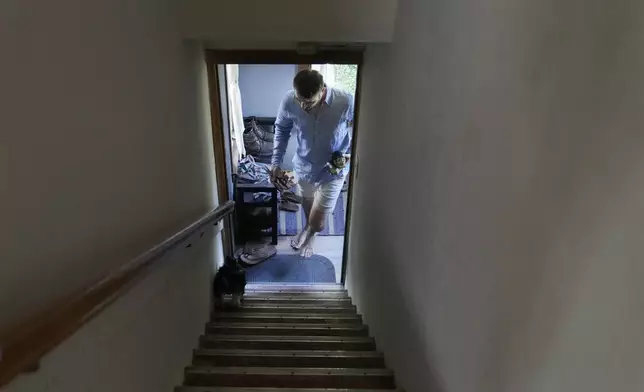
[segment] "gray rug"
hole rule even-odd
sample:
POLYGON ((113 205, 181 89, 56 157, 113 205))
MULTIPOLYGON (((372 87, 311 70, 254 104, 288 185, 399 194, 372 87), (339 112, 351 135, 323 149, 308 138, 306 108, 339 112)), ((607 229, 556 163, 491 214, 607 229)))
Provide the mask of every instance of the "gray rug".
POLYGON ((333 263, 326 257, 319 255, 314 255, 310 258, 306 259, 296 254, 278 254, 273 257, 257 265, 246 268, 248 283, 335 283, 336 275, 333 263))

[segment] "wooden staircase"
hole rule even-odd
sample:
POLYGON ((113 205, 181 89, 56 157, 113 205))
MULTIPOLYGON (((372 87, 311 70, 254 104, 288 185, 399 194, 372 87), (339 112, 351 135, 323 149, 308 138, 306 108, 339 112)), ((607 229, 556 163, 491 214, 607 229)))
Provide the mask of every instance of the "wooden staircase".
POLYGON ((206 325, 206 333, 199 339, 199 348, 195 350, 193 364, 185 370, 184 386, 176 388, 176 392, 362 392, 396 390, 393 372, 386 369, 383 354, 376 351, 376 345, 343 287, 339 285, 252 285, 247 287, 243 308, 235 311, 213 313, 211 321, 206 325))

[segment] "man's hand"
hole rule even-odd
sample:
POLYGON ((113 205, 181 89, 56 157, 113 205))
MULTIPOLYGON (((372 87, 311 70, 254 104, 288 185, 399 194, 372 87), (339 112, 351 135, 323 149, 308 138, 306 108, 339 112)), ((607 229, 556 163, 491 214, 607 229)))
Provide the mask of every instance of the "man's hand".
POLYGON ((270 174, 270 178, 272 183, 275 183, 280 176, 281 176, 283 172, 280 166, 278 165, 274 165, 272 166, 271 167, 270 174))

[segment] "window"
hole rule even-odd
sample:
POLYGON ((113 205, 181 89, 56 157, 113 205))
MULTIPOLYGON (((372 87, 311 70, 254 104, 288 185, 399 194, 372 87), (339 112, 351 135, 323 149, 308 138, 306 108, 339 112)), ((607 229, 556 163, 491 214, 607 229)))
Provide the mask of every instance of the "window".
POLYGON ((344 90, 354 95, 355 95, 357 84, 357 64, 313 64, 311 68, 318 71, 323 75, 325 82, 328 86, 344 90))

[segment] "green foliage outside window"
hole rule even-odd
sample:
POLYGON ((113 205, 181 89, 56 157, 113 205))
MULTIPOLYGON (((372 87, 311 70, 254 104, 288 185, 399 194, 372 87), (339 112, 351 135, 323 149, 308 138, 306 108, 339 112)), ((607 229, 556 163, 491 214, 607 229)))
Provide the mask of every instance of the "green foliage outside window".
POLYGON ((357 65, 353 64, 334 64, 335 78, 335 86, 348 92, 355 95, 357 83, 357 65))

